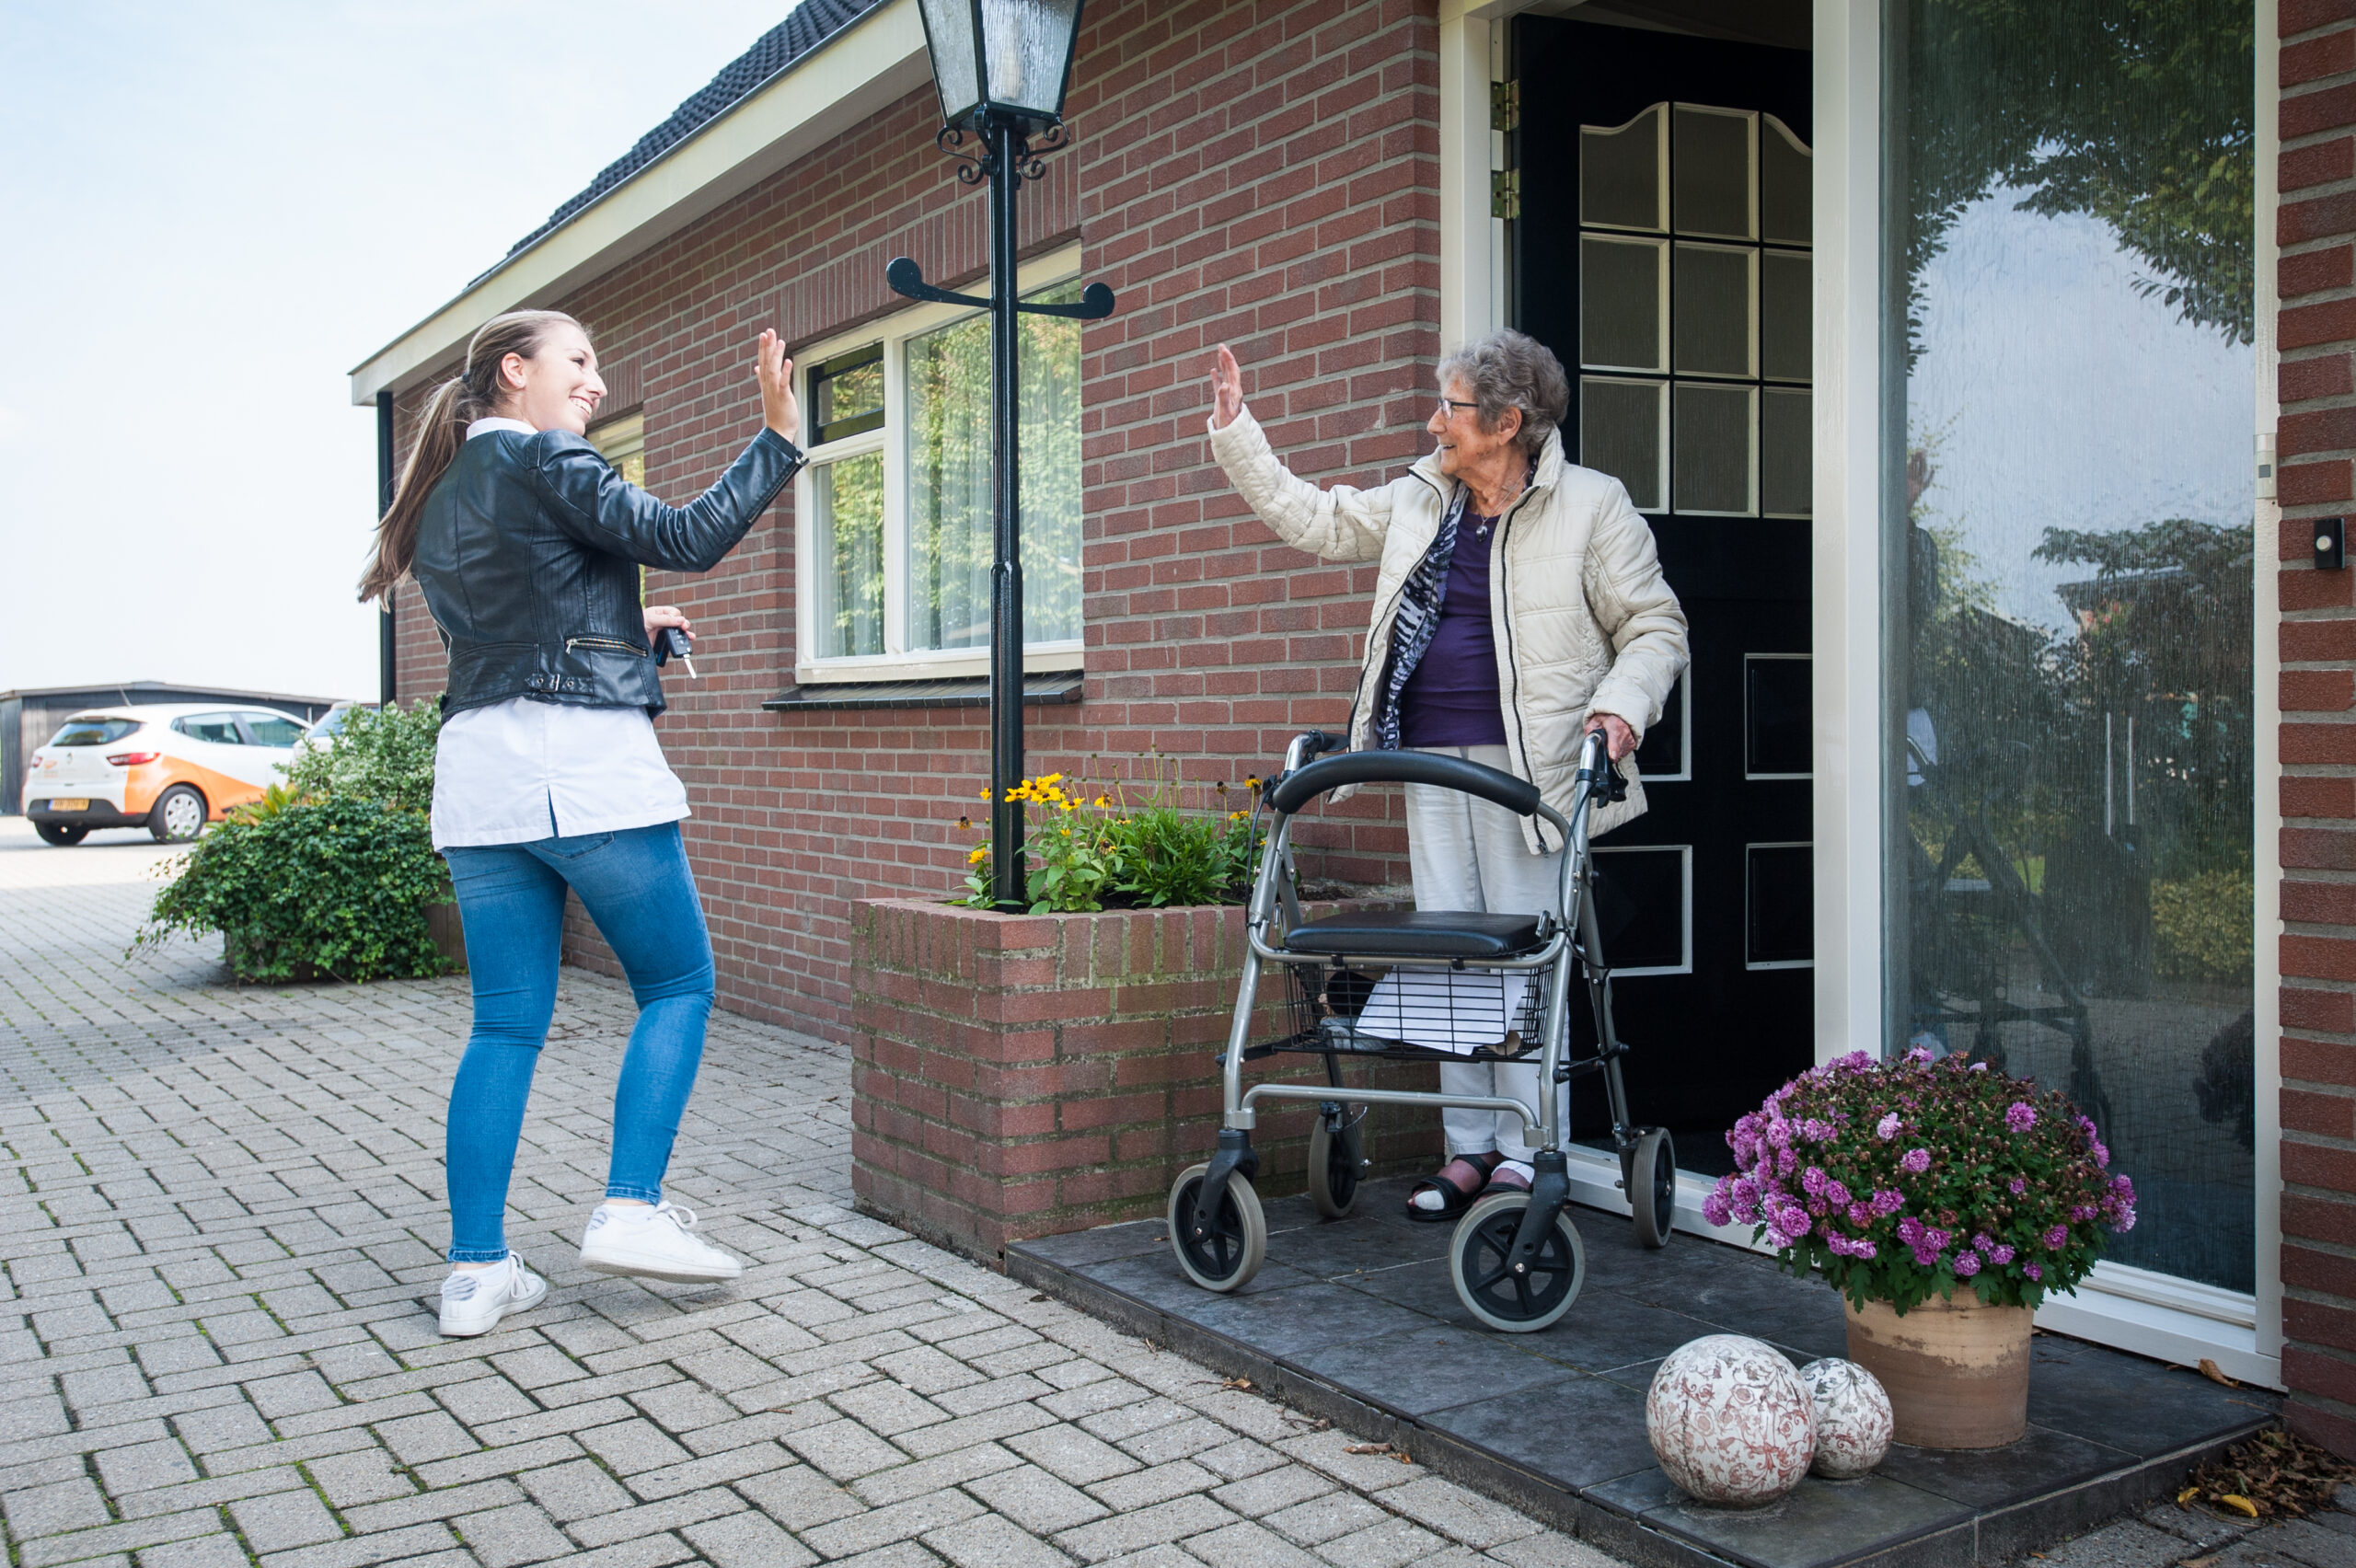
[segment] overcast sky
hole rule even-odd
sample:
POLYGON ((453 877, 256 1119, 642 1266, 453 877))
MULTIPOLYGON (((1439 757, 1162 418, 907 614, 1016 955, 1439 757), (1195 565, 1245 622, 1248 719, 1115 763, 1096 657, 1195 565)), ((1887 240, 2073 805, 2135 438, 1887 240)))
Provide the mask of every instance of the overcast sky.
POLYGON ((508 0, 403 0, 392 5, 307 0, 0 0, 0 690, 136 679, 370 698, 377 689, 375 614, 352 599, 374 518, 374 414, 350 403, 347 370, 445 301, 792 8, 793 0, 573 1, 559 7, 508 0))

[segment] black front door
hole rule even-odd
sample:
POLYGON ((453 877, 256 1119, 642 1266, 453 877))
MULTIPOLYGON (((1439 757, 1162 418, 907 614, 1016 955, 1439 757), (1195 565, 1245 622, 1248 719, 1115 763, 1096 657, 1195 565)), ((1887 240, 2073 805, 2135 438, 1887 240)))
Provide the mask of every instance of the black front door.
MULTIPOLYGON (((1571 369, 1573 401, 1565 441, 1577 461, 1619 478, 1652 525, 1666 574, 1690 618, 1692 665, 1639 755, 1650 811, 1598 845, 1600 868, 1632 897, 1637 917, 1611 947, 1618 1032, 1632 1046, 1626 1076, 1636 1119, 1671 1127, 1684 1169, 1722 1172, 1731 1163, 1721 1136, 1733 1120, 1812 1061, 1810 613, 1810 58, 1805 51, 1588 22, 1522 17, 1514 24, 1519 213, 1510 222, 1516 321, 1571 369)), ((1602 1131, 1601 1096, 1580 1096, 1575 1110, 1580 1136, 1602 1131)))

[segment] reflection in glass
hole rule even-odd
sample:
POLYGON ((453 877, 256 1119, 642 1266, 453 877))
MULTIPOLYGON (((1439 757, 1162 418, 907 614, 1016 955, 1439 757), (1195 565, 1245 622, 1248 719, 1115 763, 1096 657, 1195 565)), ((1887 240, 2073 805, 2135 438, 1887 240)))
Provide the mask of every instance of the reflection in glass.
POLYGON ((1664 228, 1665 105, 1655 105, 1620 128, 1582 127, 1580 141, 1580 220, 1583 224, 1657 231, 1664 228))
POLYGON ((880 341, 810 368, 809 375, 812 407, 812 445, 818 445, 880 428, 884 420, 883 348, 880 341))
POLYGON ((1674 114, 1672 168, 1672 210, 1676 232, 1742 239, 1754 238, 1752 164, 1755 116, 1739 111, 1679 104, 1674 114))
POLYGON ((1769 379, 1807 382, 1812 376, 1811 352, 1812 266, 1808 255, 1770 251, 1761 256, 1761 373, 1769 379))
POLYGON ((1755 510, 1751 491, 1754 389, 1680 383, 1675 386, 1673 475, 1673 503, 1677 512, 1749 514, 1755 510))
POLYGON ((1680 244, 1675 247, 1673 296, 1675 368, 1678 373, 1743 376, 1754 374, 1752 354, 1754 311, 1753 269, 1757 252, 1751 249, 1680 244))
POLYGON ((1656 371, 1665 369, 1663 342, 1666 244, 1661 241, 1609 238, 1592 236, 1582 237, 1579 282, 1581 292, 1580 358, 1590 367, 1656 371))
MULTIPOLYGON (((989 573, 992 560, 989 338, 987 317, 971 317, 907 341, 908 536, 908 636, 910 648, 925 650, 986 646, 988 641, 989 573)), ((1025 314, 1019 317, 1022 409, 1020 413, 1022 581, 1026 641, 1077 640, 1080 635, 1080 322, 1025 314)), ((1054 303, 1077 301, 1080 285, 1071 282, 1025 297, 1054 303)))
POLYGON ((1761 235, 1767 241, 1804 245, 1810 243, 1812 229, 1812 187, 1811 153, 1775 116, 1761 116, 1761 235))
POLYGON ((1623 481, 1636 509, 1657 512, 1665 507, 1663 462, 1667 425, 1667 387, 1664 384, 1583 377, 1580 395, 1580 462, 1623 481))
POLYGON ((884 650, 883 599, 884 468, 880 452, 824 464, 814 470, 813 564, 816 579, 813 622, 817 658, 881 654, 884 650))
POLYGON ((1806 517, 1812 514, 1812 450, 1811 396, 1808 392, 1770 387, 1762 392, 1761 444, 1761 510, 1766 516, 1806 517))
POLYGON ((1750 778, 1797 778, 1811 774, 1811 660, 1804 655, 1745 654, 1745 777, 1750 778))
POLYGON ((1888 304, 1902 356, 1904 506, 1884 535, 1904 575, 1884 615, 1905 673, 1886 742, 1911 838, 1905 865, 1890 867, 1890 1044, 1970 1053, 2066 1092, 2092 1117, 2141 1197, 2139 1224, 2108 1246, 2114 1260, 2241 1292, 2254 1289, 2252 486, 2250 477, 2253 131, 2251 8, 2187 0, 2117 28, 2094 6, 2005 13, 1953 0, 1909 0, 1905 12, 1903 286, 1888 304))

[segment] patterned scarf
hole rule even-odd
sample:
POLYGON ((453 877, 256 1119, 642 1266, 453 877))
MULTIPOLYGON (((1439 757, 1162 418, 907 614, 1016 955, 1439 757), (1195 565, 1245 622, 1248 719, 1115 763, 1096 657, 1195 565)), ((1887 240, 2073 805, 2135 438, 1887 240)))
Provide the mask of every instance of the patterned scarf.
POLYGON ((1372 730, 1377 750, 1402 750, 1400 697, 1438 631, 1460 524, 1471 490, 1461 484, 1428 551, 1403 584, 1385 673, 1379 692, 1372 730))

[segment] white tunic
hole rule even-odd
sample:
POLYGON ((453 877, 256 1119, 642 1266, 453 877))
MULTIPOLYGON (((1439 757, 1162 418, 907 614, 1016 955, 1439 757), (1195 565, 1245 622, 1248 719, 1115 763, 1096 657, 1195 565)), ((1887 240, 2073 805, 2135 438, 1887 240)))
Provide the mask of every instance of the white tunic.
MULTIPOLYGON (((585 707, 518 698, 450 715, 440 729, 431 822, 435 848, 502 845, 635 828, 690 816, 684 788, 666 764, 648 713, 641 708, 585 707)), ((468 425, 468 439, 500 429, 535 434, 531 425, 509 419, 483 419, 468 425)))

